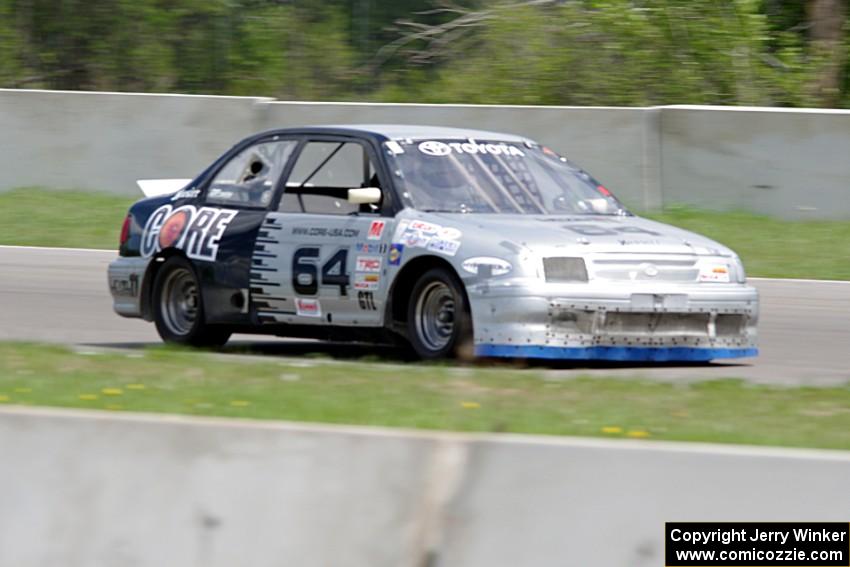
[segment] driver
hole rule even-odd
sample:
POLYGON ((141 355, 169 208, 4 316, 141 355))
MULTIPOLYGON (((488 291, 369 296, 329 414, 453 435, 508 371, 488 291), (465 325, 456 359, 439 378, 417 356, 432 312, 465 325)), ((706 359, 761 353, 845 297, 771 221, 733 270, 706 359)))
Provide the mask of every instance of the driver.
POLYGON ((444 156, 431 156, 422 153, 413 155, 410 161, 410 166, 405 173, 405 181, 411 185, 411 193, 417 207, 429 209, 448 209, 457 208, 470 201, 470 189, 468 180, 462 169, 463 165, 455 158, 450 155, 444 156))
POLYGON ((249 169, 243 178, 242 185, 248 198, 247 200, 253 204, 266 205, 270 199, 271 195, 272 186, 268 178, 270 169, 261 159, 255 158, 250 164, 249 169))

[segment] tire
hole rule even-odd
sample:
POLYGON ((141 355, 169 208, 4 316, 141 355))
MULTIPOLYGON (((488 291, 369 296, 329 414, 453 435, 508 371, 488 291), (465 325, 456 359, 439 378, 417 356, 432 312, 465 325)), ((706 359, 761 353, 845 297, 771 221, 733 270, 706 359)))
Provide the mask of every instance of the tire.
POLYGON ((413 288, 407 314, 407 330, 408 340, 417 357, 428 360, 452 357, 467 359, 472 357, 472 325, 469 305, 461 283, 453 273, 445 268, 438 267, 429 270, 420 277, 413 288))
POLYGON ((158 333, 164 342, 197 347, 216 347, 224 345, 232 334, 227 329, 209 325, 204 322, 204 311, 198 278, 190 262, 183 257, 173 256, 160 268, 155 279, 152 299, 154 320, 158 333))

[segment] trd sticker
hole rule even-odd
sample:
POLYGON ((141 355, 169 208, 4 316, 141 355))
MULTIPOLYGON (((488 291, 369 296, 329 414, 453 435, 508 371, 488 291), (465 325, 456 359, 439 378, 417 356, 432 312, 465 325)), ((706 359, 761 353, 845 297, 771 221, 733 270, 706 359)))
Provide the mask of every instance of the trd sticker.
POLYGON ((382 258, 379 256, 358 256, 356 259, 356 265, 355 272, 380 272, 382 265, 382 258))
POLYGON ((392 266, 396 266, 400 265, 403 253, 404 248, 404 244, 391 244, 388 259, 388 264, 392 266))
POLYGON ((374 296, 373 292, 369 291, 359 291, 357 296, 360 309, 373 311, 377 310, 377 308, 374 300, 374 296))
POLYGON ((217 255, 220 240, 226 229, 238 212, 234 210, 206 207, 197 208, 189 204, 175 209, 169 204, 160 207, 151 214, 142 233, 141 252, 142 257, 149 257, 162 250, 171 247, 182 249, 190 259, 214 261, 217 255))
POLYGON ((447 143, 439 141, 430 140, 418 143, 418 148, 421 153, 432 156, 447 156, 454 152, 458 154, 484 154, 514 156, 524 156, 525 154, 517 147, 503 143, 479 143, 471 141, 465 142, 455 142, 447 143))
POLYGON ((368 234, 368 240, 379 240, 382 236, 383 231, 385 227, 385 221, 379 220, 375 220, 371 222, 368 234))
POLYGON ((295 302, 296 306, 296 312, 298 316, 311 317, 321 317, 322 315, 320 302, 316 299, 296 298, 295 302))
POLYGON ((380 281, 380 274, 362 273, 356 273, 353 287, 357 290, 366 290, 373 291, 378 289, 380 281))

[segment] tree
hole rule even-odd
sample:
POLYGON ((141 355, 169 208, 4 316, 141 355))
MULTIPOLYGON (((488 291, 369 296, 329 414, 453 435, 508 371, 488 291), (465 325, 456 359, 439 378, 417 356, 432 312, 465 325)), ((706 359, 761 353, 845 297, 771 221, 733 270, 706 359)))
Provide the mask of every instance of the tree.
POLYGON ((846 0, 809 0, 806 5, 812 51, 816 67, 816 75, 809 90, 818 100, 821 106, 835 106, 840 100, 848 56, 845 39, 848 27, 846 0))

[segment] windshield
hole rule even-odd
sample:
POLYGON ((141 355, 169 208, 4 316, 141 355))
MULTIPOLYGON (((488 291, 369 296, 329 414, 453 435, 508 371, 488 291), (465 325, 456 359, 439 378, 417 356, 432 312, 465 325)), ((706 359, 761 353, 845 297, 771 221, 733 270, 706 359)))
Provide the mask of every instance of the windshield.
POLYGON ((532 144, 474 140, 447 140, 399 140, 384 143, 406 206, 425 211, 510 214, 576 214, 617 215, 628 214, 616 198, 584 171, 547 148, 532 144))

